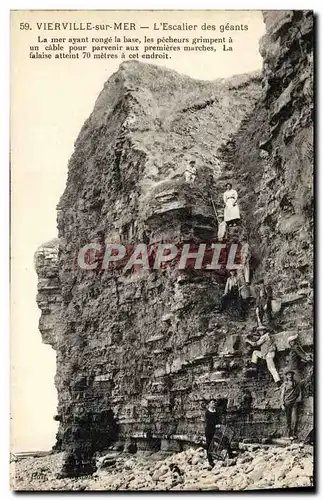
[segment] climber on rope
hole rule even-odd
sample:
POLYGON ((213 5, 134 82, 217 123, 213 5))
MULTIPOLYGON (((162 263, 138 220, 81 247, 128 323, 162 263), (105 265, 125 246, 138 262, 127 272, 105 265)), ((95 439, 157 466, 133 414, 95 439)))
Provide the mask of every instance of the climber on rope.
POLYGON ((276 352, 276 345, 268 330, 263 326, 257 328, 257 330, 260 334, 260 338, 256 341, 253 341, 247 338, 245 341, 253 347, 260 347, 260 350, 254 350, 252 354, 251 363, 251 370, 255 373, 257 373, 257 369, 258 359, 262 359, 266 360, 267 367, 273 378, 275 383, 276 383, 277 389, 281 387, 281 382, 280 377, 277 371, 274 360, 276 352))
POLYGON ((185 178, 185 182, 189 183, 193 183, 195 181, 197 173, 196 165, 196 161, 195 160, 191 160, 189 163, 189 165, 186 169, 184 173, 185 178))
POLYGON ((239 207, 237 203, 238 195, 236 190, 232 189, 232 184, 227 182, 226 186, 226 190, 223 195, 224 205, 225 203, 224 214, 224 221, 228 226, 233 225, 231 226, 236 226, 240 221, 240 212, 239 207))

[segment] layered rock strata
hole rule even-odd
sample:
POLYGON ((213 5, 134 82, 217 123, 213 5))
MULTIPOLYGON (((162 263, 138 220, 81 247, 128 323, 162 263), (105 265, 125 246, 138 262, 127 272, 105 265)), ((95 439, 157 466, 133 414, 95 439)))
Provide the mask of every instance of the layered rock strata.
MULTIPOLYGON (((58 206, 58 241, 53 245, 44 245, 36 254, 37 271, 40 279, 38 302, 42 312, 40 327, 44 341, 51 344, 57 353, 56 387, 58 392, 59 447, 67 451, 66 472, 93 470, 89 457, 115 442, 115 448, 178 451, 187 443, 201 443, 203 439, 203 416, 206 401, 212 398, 221 401, 237 438, 245 436, 263 437, 284 434, 285 421, 280 408, 280 397, 265 366, 259 371, 257 379, 247 378, 245 369, 252 353, 245 340, 256 324, 252 299, 243 322, 233 315, 218 312, 225 279, 224 272, 186 272, 171 265, 160 271, 140 270, 135 272, 86 270, 77 266, 76 253, 88 242, 115 242, 134 245, 145 240, 150 246, 167 241, 175 243, 209 241, 215 239, 223 211, 222 194, 227 180, 232 181, 239 194, 242 226, 228 232, 228 244, 247 236, 253 255, 253 282, 250 294, 255 295, 254 284, 259 277, 272 285, 275 297, 283 305, 272 326, 278 350, 275 362, 282 377, 287 362, 288 348, 287 337, 297 330, 305 350, 311 351, 313 346, 312 205, 313 144, 312 137, 313 15, 305 11, 274 11, 264 13, 267 32, 260 45, 264 61, 263 75, 244 75, 214 82, 198 81, 163 68, 131 62, 123 63, 105 85, 79 135, 69 164, 67 186, 58 206), (193 184, 185 181, 185 170, 190 160, 196 160, 197 176, 193 184), (242 411, 243 388, 252 394, 252 413, 242 411)), ((312 401, 310 367, 306 365, 300 375, 307 380, 301 414, 301 426, 305 434, 312 425, 312 401)))

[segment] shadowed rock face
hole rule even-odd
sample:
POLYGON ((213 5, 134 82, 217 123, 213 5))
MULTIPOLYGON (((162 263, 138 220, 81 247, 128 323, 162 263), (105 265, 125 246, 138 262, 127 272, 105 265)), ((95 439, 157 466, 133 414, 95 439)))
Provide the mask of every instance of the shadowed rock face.
MULTIPOLYGON (((312 65, 312 16, 305 12, 264 13, 268 32, 260 44, 265 66, 263 76, 244 75, 213 82, 197 81, 163 68, 132 62, 124 63, 105 85, 79 135, 69 165, 67 185, 58 207, 59 253, 47 255, 47 245, 35 255, 40 279, 42 316, 40 326, 44 341, 53 345, 57 353, 57 374, 55 380, 59 401, 61 447, 79 462, 118 438, 124 447, 178 449, 181 442, 200 442, 203 432, 204 400, 219 399, 226 403, 230 419, 238 434, 263 437, 275 431, 281 435, 283 422, 279 406, 279 394, 264 366, 257 381, 244 378, 244 370, 251 352, 243 340, 255 324, 253 310, 242 323, 216 312, 222 290, 223 277, 181 272, 171 267, 159 272, 142 271, 135 273, 85 271, 76 266, 75 252, 101 234, 107 242, 140 243, 145 232, 150 244, 166 241, 203 241, 217 235, 217 224, 210 198, 214 200, 218 214, 222 209, 222 194, 227 180, 232 180, 241 198, 240 209, 257 267, 254 278, 262 277, 273 285, 274 295, 286 302, 275 325, 278 352, 276 362, 281 374, 287 358, 287 338, 298 325, 302 342, 309 349, 312 344, 311 264, 312 250, 312 122, 311 115, 312 65), (250 389, 253 397, 253 421, 242 426, 239 411, 242 387, 250 389), (49 264, 53 271, 57 304, 49 309, 56 319, 48 323, 44 318, 52 283, 43 281, 49 264), (79 423, 84 420, 101 418, 102 443, 79 423), (196 160, 197 178, 193 185, 185 183, 184 172, 189 160, 196 160)), ((311 399, 307 396, 303 409, 302 419, 311 420, 311 399)), ((228 234, 231 239, 240 237, 239 230, 228 234)))

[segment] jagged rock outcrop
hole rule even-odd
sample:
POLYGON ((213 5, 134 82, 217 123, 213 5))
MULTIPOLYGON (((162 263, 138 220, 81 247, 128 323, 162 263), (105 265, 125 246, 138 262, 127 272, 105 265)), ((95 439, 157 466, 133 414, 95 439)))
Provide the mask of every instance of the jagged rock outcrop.
POLYGON ((61 310, 62 301, 61 292, 61 284, 59 278, 58 263, 59 239, 56 238, 40 246, 37 250, 34 257, 35 267, 38 277, 38 281, 37 288, 38 292, 37 297, 37 303, 42 312, 39 324, 39 329, 42 335, 42 339, 43 343, 51 345, 55 350, 59 344, 59 337, 62 325, 61 310))
MULTIPOLYGON (((313 131, 313 11, 265 11, 266 34, 260 42, 260 50, 264 60, 263 79, 263 93, 251 116, 244 121, 237 135, 223 148, 222 157, 228 168, 222 180, 234 178, 240 197, 253 254, 259 263, 254 279, 261 277, 273 287, 275 297, 281 299, 283 310, 276 325, 276 340, 279 352, 276 359, 280 366, 286 366, 288 349, 286 338, 298 331, 303 344, 310 348, 313 344, 313 131)), ((311 382, 306 387, 306 396, 303 408, 303 429, 312 426, 313 405, 311 382)), ((302 375, 306 379, 311 380, 312 366, 305 366, 302 375)))
MULTIPOLYGON (((288 335, 298 327, 303 345, 309 350, 312 345, 312 116, 312 13, 301 11, 276 11, 263 14, 268 32, 260 44, 265 66, 263 75, 246 75, 213 82, 197 81, 163 68, 131 62, 124 63, 105 85, 79 135, 69 165, 67 185, 58 207, 59 254, 50 279, 56 279, 59 271, 60 295, 55 287, 55 321, 48 323, 44 318, 52 283, 41 283, 41 330, 45 341, 51 343, 57 352, 56 386, 58 391, 61 448, 68 451, 67 467, 76 468, 97 450, 102 449, 118 437, 117 448, 179 450, 184 442, 202 442, 204 403, 211 398, 220 399, 227 408, 228 417, 237 434, 260 437, 283 433, 284 420, 280 410, 280 397, 264 367, 257 382, 245 377, 245 367, 251 353, 244 339, 255 325, 254 312, 250 310, 243 323, 217 312, 224 279, 223 273, 187 273, 170 266, 157 272, 144 271, 129 273, 80 269, 76 257, 78 250, 91 241, 139 243, 145 235, 150 245, 163 241, 205 241, 216 237, 217 227, 211 196, 220 215, 225 182, 231 179, 239 192, 243 229, 247 232, 255 263, 254 280, 261 277, 272 284, 275 296, 283 302, 282 312, 275 324, 275 338, 278 346, 277 365, 281 375, 286 363, 288 335), (240 406, 243 388, 249 389, 253 398, 253 412, 242 420, 240 406), (194 184, 185 183, 184 174, 187 163, 196 159, 197 179, 194 184), (97 430, 102 439, 93 436, 94 421, 101 423, 97 430)), ((51 257, 42 256, 46 246, 36 256, 38 274, 42 280, 51 257)), ((310 426, 312 417, 311 398, 308 390, 303 407, 303 422, 310 426)), ((228 234, 231 239, 240 238, 239 229, 228 234)))

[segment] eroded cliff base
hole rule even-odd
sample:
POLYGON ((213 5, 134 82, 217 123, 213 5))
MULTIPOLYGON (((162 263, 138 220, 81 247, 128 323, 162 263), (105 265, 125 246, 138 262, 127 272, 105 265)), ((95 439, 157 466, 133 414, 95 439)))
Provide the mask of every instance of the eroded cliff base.
POLYGON ((311 446, 294 444, 287 447, 262 445, 241 445, 240 453, 237 458, 216 464, 213 470, 209 472, 205 451, 200 448, 196 449, 188 448, 183 452, 166 456, 161 453, 148 453, 138 456, 114 453, 110 453, 111 465, 92 477, 57 479, 63 463, 63 453, 37 459, 25 459, 15 464, 15 490, 32 491, 36 490, 51 491, 92 491, 230 491, 239 491, 296 488, 313 488, 313 450, 311 446), (174 464, 178 467, 174 473, 174 464))

